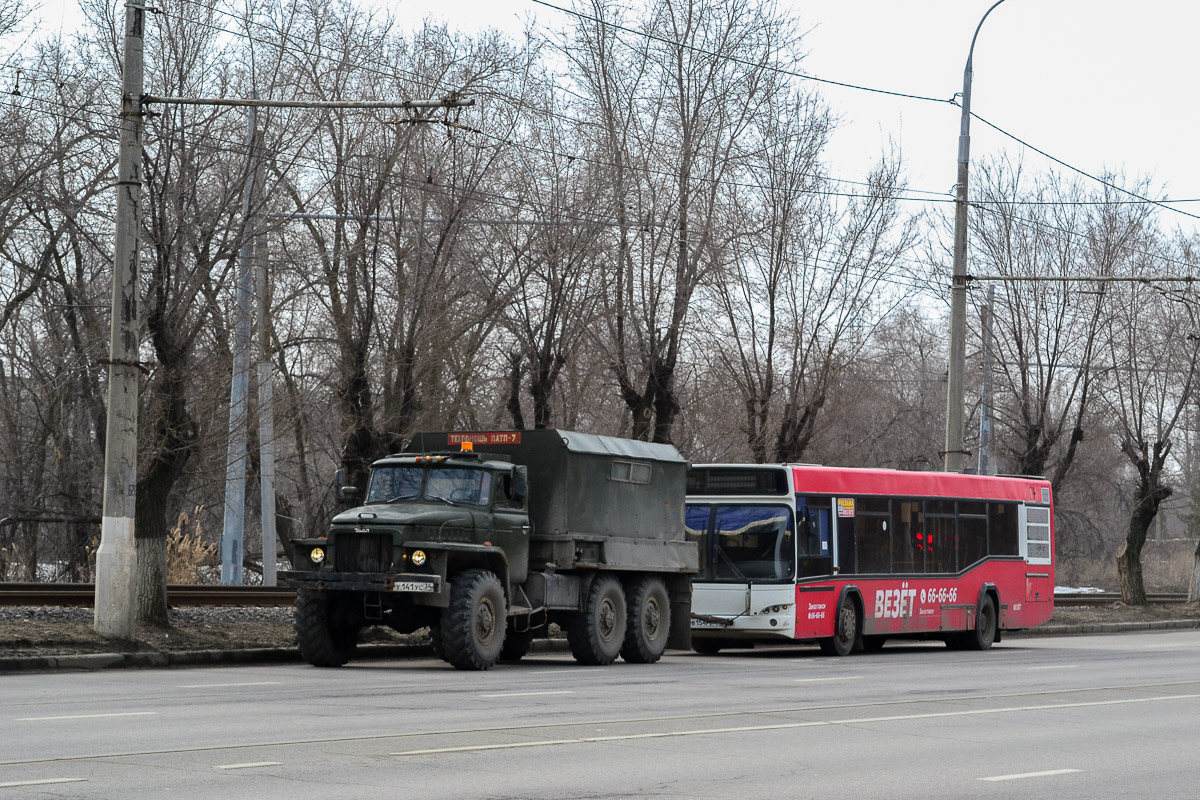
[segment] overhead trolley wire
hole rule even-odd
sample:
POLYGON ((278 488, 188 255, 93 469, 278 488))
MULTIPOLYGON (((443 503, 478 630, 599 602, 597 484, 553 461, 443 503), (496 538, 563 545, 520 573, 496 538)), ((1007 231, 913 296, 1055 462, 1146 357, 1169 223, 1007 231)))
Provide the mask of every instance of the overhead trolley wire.
POLYGON ((644 31, 637 30, 541 0, 532 0, 535 4, 606 27, 704 55, 758 69, 764 69, 775 73, 810 81, 884 95, 929 102, 953 104, 953 99, 939 98, 890 90, 879 89, 815 76, 779 67, 721 54, 644 31))

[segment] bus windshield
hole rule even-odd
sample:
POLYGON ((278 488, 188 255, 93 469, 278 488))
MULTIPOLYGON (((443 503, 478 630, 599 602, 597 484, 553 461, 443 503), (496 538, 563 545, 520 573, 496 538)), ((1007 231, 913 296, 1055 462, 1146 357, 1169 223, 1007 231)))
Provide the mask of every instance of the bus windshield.
POLYGON ((430 501, 447 503, 453 505, 485 505, 489 504, 491 482, 489 472, 480 469, 449 467, 444 468, 413 466, 383 466, 373 470, 366 499, 366 503, 389 503, 407 501, 430 501))
POLYGON ((723 581, 789 581, 794 577, 795 554, 792 514, 788 507, 779 505, 688 505, 686 522, 689 538, 699 543, 701 556, 701 574, 696 578, 723 581))

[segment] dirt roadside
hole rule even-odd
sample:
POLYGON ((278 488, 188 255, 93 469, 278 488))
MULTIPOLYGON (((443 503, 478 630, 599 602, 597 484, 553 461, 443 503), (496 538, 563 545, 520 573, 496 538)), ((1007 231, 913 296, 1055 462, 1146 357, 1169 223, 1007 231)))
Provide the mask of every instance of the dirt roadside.
MULTIPOLYGON (((170 611, 170 628, 140 628, 134 645, 115 642, 100 636, 92 629, 93 613, 90 608, 0 607, 0 657, 39 657, 105 653, 175 652, 295 647, 290 608, 181 608, 170 611)), ((1108 603, 1085 606, 1058 607, 1050 624, 1054 626, 1114 623, 1141 623, 1175 620, 1200 620, 1200 604, 1161 604, 1137 607, 1108 603)), ((364 632, 363 643, 398 644, 426 644, 429 638, 424 631, 403 636, 382 628, 371 628, 364 632)))

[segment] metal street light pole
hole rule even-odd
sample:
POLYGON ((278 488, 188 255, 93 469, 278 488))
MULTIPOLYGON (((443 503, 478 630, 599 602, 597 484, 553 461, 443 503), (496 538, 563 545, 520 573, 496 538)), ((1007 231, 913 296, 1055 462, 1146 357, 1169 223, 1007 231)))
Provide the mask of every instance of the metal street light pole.
POLYGON ((946 429, 944 456, 944 469, 949 472, 962 472, 965 464, 964 425, 964 409, 965 405, 964 382, 966 339, 966 302, 967 274, 966 261, 968 212, 967 200, 970 139, 969 134, 973 49, 980 30, 989 13, 1006 0, 997 0, 981 18, 972 39, 964 72, 958 157, 955 211, 955 225, 952 279, 946 429))

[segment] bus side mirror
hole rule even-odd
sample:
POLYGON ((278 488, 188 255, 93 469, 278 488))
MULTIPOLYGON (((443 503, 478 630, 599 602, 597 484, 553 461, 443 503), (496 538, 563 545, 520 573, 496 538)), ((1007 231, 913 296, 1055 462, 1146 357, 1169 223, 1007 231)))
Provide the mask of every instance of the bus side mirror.
POLYGON ((523 503, 527 496, 527 479, 526 468, 521 466, 513 466, 511 473, 511 484, 510 497, 516 502, 523 503))

